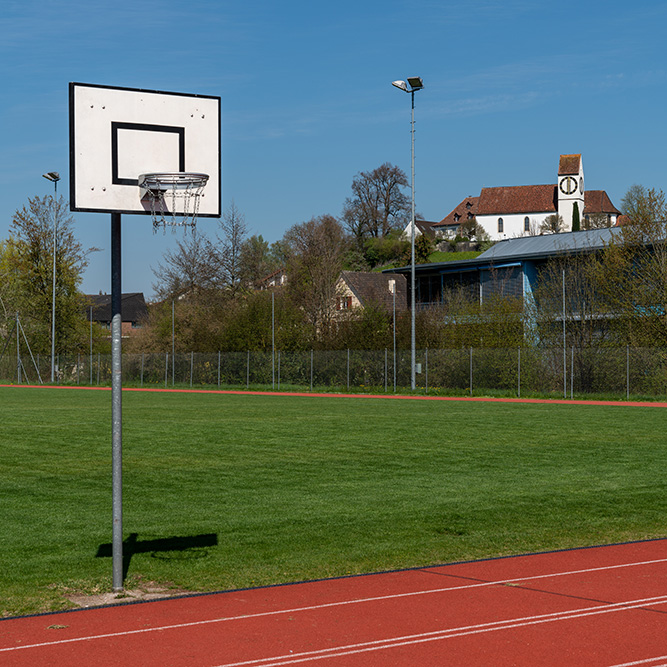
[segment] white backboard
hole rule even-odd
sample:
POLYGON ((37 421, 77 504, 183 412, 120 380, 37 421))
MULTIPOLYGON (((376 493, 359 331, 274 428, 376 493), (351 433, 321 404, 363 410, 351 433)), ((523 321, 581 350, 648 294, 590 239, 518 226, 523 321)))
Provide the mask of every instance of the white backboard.
POLYGON ((150 214, 150 203, 137 183, 140 174, 162 172, 193 172, 207 174, 209 178, 199 204, 199 217, 221 217, 221 133, 219 97, 144 90, 77 83, 70 83, 70 208, 74 211, 107 212, 150 214))

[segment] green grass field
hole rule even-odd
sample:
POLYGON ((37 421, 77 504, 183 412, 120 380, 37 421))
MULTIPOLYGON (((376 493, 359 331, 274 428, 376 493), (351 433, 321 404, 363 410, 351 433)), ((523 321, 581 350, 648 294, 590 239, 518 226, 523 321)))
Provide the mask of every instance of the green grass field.
MULTIPOLYGON (((125 392, 124 397, 124 529, 132 550, 127 585, 143 580, 191 590, 216 590, 667 535, 667 410, 660 408, 481 403, 343 398, 125 392)), ((111 558, 98 556, 99 547, 111 541, 111 485, 110 392, 89 390, 0 388, 0 495, 2 506, 0 533, 0 614, 6 616, 68 607, 66 592, 111 590, 111 558)))

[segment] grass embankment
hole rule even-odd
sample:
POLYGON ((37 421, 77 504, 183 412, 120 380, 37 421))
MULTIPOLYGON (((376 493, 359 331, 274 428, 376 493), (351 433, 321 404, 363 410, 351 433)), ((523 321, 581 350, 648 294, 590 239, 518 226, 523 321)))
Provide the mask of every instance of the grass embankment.
MULTIPOLYGON (((129 392, 124 394, 124 520, 130 584, 140 578, 190 590, 224 589, 666 535, 667 411, 659 408, 439 402, 129 392)), ((64 599, 67 591, 98 591, 111 589, 111 561, 97 553, 111 538, 110 396, 108 392, 1 388, 0 487, 3 519, 0 529, 0 615, 12 615, 72 606, 64 599)))

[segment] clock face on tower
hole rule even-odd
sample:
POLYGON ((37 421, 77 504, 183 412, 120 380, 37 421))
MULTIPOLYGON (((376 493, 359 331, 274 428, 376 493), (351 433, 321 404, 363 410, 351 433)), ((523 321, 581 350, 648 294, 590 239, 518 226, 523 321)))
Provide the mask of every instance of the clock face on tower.
POLYGON ((577 188, 577 182, 575 178, 571 176, 567 176, 562 179, 560 183, 560 189, 563 194, 570 195, 576 192, 577 188))

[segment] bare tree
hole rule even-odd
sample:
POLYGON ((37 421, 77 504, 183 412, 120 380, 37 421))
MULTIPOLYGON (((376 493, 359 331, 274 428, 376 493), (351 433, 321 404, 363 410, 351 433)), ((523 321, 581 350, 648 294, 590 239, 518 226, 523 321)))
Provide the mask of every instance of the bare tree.
POLYGON ((563 227, 564 225, 562 216, 556 214, 552 214, 547 216, 540 226, 540 234, 550 234, 559 233, 563 231, 563 227))
POLYGON ((359 173, 354 178, 352 184, 352 196, 345 201, 342 218, 346 227, 356 240, 359 247, 366 238, 384 237, 393 229, 405 227, 409 223, 411 207, 410 199, 402 190, 410 186, 405 174, 399 167, 386 163, 372 171, 359 173))
POLYGON ((221 279, 224 286, 234 294, 238 291, 241 285, 242 267, 242 248, 247 232, 247 228, 244 215, 239 210, 233 200, 224 213, 220 223, 222 238, 218 237, 219 245, 217 252, 219 260, 221 279))
POLYGON ((177 241, 177 247, 175 251, 169 250, 164 254, 164 261, 152 270, 157 280, 152 287, 159 299, 172 299, 186 296, 195 297, 218 286, 218 259, 214 248, 209 239, 195 228, 190 233, 184 236, 183 240, 177 241))
POLYGON ((642 186, 632 186, 632 205, 627 205, 627 196, 623 200, 629 213, 629 222, 621 227, 619 235, 606 248, 600 266, 599 288, 607 300, 610 308, 618 319, 626 325, 625 334, 629 343, 637 345, 667 346, 667 316, 665 312, 667 301, 667 201, 663 190, 647 189, 642 186))

